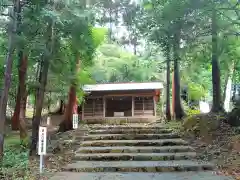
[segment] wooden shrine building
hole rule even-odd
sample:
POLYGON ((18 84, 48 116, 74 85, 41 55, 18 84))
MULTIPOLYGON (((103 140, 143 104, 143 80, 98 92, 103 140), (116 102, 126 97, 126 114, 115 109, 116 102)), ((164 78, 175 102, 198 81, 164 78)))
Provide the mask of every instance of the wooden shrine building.
POLYGON ((86 85, 82 88, 86 94, 84 103, 82 105, 81 114, 83 122, 84 120, 88 123, 100 123, 104 121, 114 120, 115 121, 123 119, 129 122, 151 122, 156 120, 156 105, 159 100, 163 88, 163 84, 159 82, 152 82, 148 83, 122 83, 106 84, 86 85))

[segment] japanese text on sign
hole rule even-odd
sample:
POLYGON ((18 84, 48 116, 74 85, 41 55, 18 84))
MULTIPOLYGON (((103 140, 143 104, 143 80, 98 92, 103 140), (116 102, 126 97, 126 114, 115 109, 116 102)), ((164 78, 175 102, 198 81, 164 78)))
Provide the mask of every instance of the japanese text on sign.
POLYGON ((72 120, 73 125, 73 129, 77 129, 78 127, 78 114, 73 114, 73 122, 72 120))
POLYGON ((47 127, 39 127, 39 135, 38 150, 38 155, 46 155, 47 138, 47 127))

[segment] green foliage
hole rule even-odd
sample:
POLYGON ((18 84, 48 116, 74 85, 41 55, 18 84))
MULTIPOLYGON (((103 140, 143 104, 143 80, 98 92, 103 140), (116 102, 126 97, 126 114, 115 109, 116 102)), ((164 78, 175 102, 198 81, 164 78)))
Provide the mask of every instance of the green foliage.
POLYGON ((159 65, 161 61, 148 60, 143 58, 138 57, 133 55, 117 45, 113 44, 104 44, 98 48, 96 57, 94 60, 94 66, 90 68, 90 72, 92 73, 93 77, 97 82, 129 82, 133 81, 137 82, 152 81, 157 81, 162 80, 162 75, 159 71, 159 65))
POLYGON ((187 113, 187 116, 191 116, 195 115, 200 114, 200 110, 198 109, 188 109, 186 113, 187 113))
POLYGON ((105 28, 101 28, 93 27, 92 30, 92 36, 94 47, 97 48, 98 46, 102 44, 105 39, 105 37, 107 34, 108 30, 105 28))
POLYGON ((6 146, 5 149, 4 155, 3 168, 10 168, 23 169, 27 169, 28 165, 28 154, 29 154, 28 150, 20 147, 21 146, 16 147, 10 146, 6 146))
POLYGON ((194 101, 198 101, 202 99, 201 98, 205 97, 207 94, 207 90, 205 90, 201 84, 191 83, 189 83, 188 86, 188 94, 190 99, 194 101))
POLYGON ((20 174, 25 173, 23 174, 27 173, 28 169, 29 161, 29 156, 28 158, 29 153, 28 149, 24 147, 19 144, 19 136, 15 137, 15 135, 11 136, 8 136, 5 141, 4 153, 4 157, 2 166, 2 170, 1 172, 7 176, 3 178, 5 179, 9 178, 9 175, 11 175, 11 178, 17 180, 24 179, 19 177, 18 172, 20 172, 20 174))

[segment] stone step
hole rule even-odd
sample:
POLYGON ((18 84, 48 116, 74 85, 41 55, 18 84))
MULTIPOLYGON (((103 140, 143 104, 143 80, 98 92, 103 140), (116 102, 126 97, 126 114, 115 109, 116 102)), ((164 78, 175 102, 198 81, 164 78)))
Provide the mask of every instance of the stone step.
POLYGON ((173 152, 171 153, 178 152, 193 152, 194 150, 192 147, 188 146, 163 146, 159 147, 153 146, 142 146, 144 147, 138 146, 117 146, 111 147, 113 146, 108 146, 106 147, 80 147, 77 151, 77 153, 160 153, 173 152))
POLYGON ((92 126, 88 126, 89 129, 96 130, 115 129, 162 129, 166 127, 162 126, 158 126, 160 125, 156 126, 142 125, 137 124, 135 125, 128 124, 130 125, 108 125, 102 126, 104 125, 96 126, 97 125, 92 126))
POLYGON ((87 172, 164 172, 185 171, 195 171, 208 170, 212 170, 215 168, 212 164, 204 162, 193 161, 189 160, 179 160, 177 161, 79 161, 75 163, 70 164, 63 168, 62 167, 62 171, 66 171, 87 172))
POLYGON ((157 140, 99 140, 87 141, 83 141, 81 144, 81 146, 102 146, 122 146, 168 146, 181 145, 185 145, 189 144, 185 141, 181 139, 161 139, 157 140))
POLYGON ((139 161, 152 161, 171 160, 181 160, 194 159, 196 156, 196 152, 186 152, 182 153, 104 153, 98 154, 100 153, 90 154, 76 153, 74 159, 74 160, 89 161, 132 161, 130 160, 139 161))
POLYGON ((61 172, 57 173, 54 177, 50 178, 50 180, 78 180, 82 179, 87 180, 137 180, 185 180, 234 180, 233 178, 224 176, 216 175, 216 173, 212 171, 206 171, 204 172, 181 172, 161 173, 143 173, 139 172, 121 173, 109 173, 111 172, 105 173, 101 172, 97 173, 86 173, 66 172, 61 172))
POLYGON ((157 134, 166 133, 170 133, 173 131, 170 129, 136 129, 132 128, 134 129, 114 129, 98 130, 91 130, 90 129, 89 134, 157 134))
POLYGON ((75 137, 77 138, 85 140, 130 140, 151 139, 166 139, 179 138, 179 135, 175 133, 170 133, 166 134, 88 134, 90 135, 75 137))

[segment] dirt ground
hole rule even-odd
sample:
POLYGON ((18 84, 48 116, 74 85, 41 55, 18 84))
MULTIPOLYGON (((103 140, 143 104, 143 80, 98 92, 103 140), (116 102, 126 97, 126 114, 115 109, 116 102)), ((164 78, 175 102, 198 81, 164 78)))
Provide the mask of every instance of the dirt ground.
MULTIPOLYGON (((51 123, 48 127, 48 131, 47 154, 44 159, 45 165, 45 170, 42 176, 39 175, 39 156, 35 156, 28 159, 26 159, 28 165, 27 169, 17 168, 11 168, 7 168, 7 172, 5 173, 4 178, 0 178, 6 180, 10 180, 18 178, 18 180, 43 180, 47 179, 56 172, 60 171, 61 167, 70 162, 73 155, 73 151, 75 148, 73 141, 75 137, 75 131, 71 131, 63 133, 57 133, 59 123, 62 121, 63 117, 59 115, 52 115, 48 116, 46 114, 43 118, 42 124, 46 124, 47 117, 51 117, 51 123)), ((6 136, 5 145, 9 151, 12 151, 9 156, 14 156, 9 159, 14 159, 16 155, 16 157, 21 156, 17 153, 28 153, 28 149, 24 149, 18 152, 13 148, 21 149, 19 138, 19 131, 11 131, 11 127, 8 125, 6 128, 6 136)), ((28 123, 28 127, 31 127, 31 118, 26 120, 28 123)), ((29 129, 29 138, 31 135, 31 129, 29 129)))
POLYGON ((235 179, 240 180, 240 134, 238 128, 230 127, 228 124, 224 123, 224 116, 220 117, 215 115, 207 114, 209 115, 198 115, 178 125, 178 127, 185 127, 180 130, 182 135, 188 140, 189 140, 191 145, 196 149, 199 155, 198 158, 202 160, 206 160, 212 162, 217 165, 219 170, 218 174, 224 174, 233 176, 235 179))

